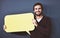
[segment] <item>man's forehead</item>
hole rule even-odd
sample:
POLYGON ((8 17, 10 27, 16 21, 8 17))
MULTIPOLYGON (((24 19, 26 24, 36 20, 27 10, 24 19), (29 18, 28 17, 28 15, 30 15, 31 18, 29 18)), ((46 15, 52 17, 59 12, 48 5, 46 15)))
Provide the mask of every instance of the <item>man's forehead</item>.
POLYGON ((33 8, 41 8, 41 5, 37 5, 33 8))

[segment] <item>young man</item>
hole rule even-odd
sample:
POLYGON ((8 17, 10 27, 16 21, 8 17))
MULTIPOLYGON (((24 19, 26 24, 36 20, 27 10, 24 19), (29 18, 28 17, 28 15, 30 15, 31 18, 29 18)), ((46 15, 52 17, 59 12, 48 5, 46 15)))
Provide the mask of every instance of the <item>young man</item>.
MULTIPOLYGON (((51 33, 51 22, 50 18, 49 18, 43 14, 43 5, 40 3, 36 3, 36 5, 35 3, 33 7, 34 15, 34 19, 32 21, 35 26, 35 29, 32 31, 30 31, 31 35, 30 34, 30 38, 49 38, 51 33)), ((26 31, 25 33, 15 32, 16 33, 11 33, 13 34, 22 35, 26 35, 26 31)), ((6 29, 6 26, 5 27, 6 29)))
POLYGON ((35 3, 33 7, 34 15, 34 19, 32 21, 35 26, 35 29, 32 31, 30 31, 31 35, 30 37, 33 38, 49 38, 51 31, 51 22, 50 18, 49 18, 43 14, 43 5, 40 3, 36 3, 36 5, 35 3))

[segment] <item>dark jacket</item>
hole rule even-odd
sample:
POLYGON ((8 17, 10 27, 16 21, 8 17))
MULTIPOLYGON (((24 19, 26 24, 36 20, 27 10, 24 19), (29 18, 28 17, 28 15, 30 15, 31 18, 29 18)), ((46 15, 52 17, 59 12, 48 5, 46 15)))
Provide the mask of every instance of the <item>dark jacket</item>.
POLYGON ((46 17, 45 15, 40 22, 37 22, 38 26, 34 28, 36 29, 32 30, 34 31, 30 31, 31 35, 29 36, 32 38, 49 38, 51 33, 51 24, 52 26, 50 18, 46 17))

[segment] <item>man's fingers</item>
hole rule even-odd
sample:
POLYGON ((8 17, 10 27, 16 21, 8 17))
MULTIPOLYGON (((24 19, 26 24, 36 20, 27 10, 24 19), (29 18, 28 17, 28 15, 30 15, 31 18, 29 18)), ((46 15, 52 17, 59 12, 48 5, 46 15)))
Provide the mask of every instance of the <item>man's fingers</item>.
POLYGON ((35 19, 32 19, 33 24, 36 26, 37 26, 37 23, 35 19))
POLYGON ((6 29, 7 29, 6 25, 5 24, 3 28, 6 29))

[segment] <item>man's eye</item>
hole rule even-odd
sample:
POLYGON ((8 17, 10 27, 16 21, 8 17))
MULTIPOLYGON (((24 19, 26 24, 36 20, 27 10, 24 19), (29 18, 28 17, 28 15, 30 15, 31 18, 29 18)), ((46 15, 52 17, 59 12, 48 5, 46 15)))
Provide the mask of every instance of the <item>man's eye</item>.
POLYGON ((39 9, 41 9, 40 7, 39 9))
POLYGON ((36 8, 35 8, 36 10, 38 9, 36 8))

